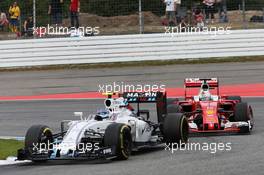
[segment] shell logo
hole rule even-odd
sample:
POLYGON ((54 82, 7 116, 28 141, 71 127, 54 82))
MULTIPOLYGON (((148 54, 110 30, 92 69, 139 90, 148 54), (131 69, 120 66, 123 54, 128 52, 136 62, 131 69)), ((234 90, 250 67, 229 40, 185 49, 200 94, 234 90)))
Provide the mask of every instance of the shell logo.
POLYGON ((210 109, 208 110, 207 111, 207 115, 213 115, 214 114, 214 110, 210 109))

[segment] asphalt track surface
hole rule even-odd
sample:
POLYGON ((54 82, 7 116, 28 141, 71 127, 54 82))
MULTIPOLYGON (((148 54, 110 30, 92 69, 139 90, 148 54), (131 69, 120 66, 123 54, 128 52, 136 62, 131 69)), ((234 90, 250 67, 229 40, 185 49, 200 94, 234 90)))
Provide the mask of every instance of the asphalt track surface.
MULTIPOLYGON (((21 165, 0 166, 0 174, 7 175, 33 175, 37 174, 44 175, 50 174, 63 175, 74 174, 78 175, 89 174, 99 175, 148 174, 158 175, 163 174, 177 174, 182 175, 197 174, 212 174, 216 175, 225 174, 254 174, 259 175, 264 173, 264 117, 263 112, 264 98, 246 98, 245 100, 253 106, 256 125, 251 135, 214 136, 206 137, 190 138, 190 143, 231 143, 232 151, 218 151, 214 154, 209 151, 176 151, 172 153, 163 147, 155 149, 150 149, 135 153, 126 161, 114 161, 106 162, 98 161, 94 162, 80 161, 49 162, 46 164, 35 164, 29 163, 21 165)), ((8 72, 0 74, 1 87, 0 90, 0 95, 33 95, 55 93, 66 93, 98 90, 98 83, 110 83, 113 81, 120 81, 136 83, 161 83, 165 84, 169 87, 178 87, 182 86, 182 82, 185 77, 206 77, 217 76, 221 79, 222 84, 231 84, 264 83, 264 66, 263 62, 256 63, 236 63, 220 64, 198 65, 177 65, 160 67, 134 68, 121 68, 117 69, 52 71, 48 72, 43 71, 31 72, 8 72)), ((60 121, 67 119, 74 119, 73 112, 78 111, 82 111, 87 115, 102 107, 102 100, 58 100, 56 101, 26 101, 0 102, 0 135, 19 136, 24 136, 27 128, 33 124, 45 124, 51 127, 55 132, 59 130, 60 121)), ((150 110, 154 110, 154 106, 147 106, 150 110)), ((155 120, 155 114, 152 119, 155 120)))
POLYGON ((123 82, 126 84, 164 84, 167 88, 176 87, 183 87, 183 82, 184 78, 193 77, 219 77, 221 85, 244 84, 264 83, 264 62, 247 62, 245 63, 234 63, 212 64, 180 65, 159 66, 153 67, 139 67, 117 68, 90 69, 82 70, 76 70, 40 71, 4 72, 0 72, 0 96, 32 95, 64 93, 94 91, 98 91, 99 89, 98 85, 113 84, 113 82, 123 82))
MULTIPOLYGON (((157 175, 164 174, 181 174, 185 175, 194 174, 212 174, 216 175, 227 174, 257 174, 255 175, 263 174, 264 166, 264 114, 263 112, 264 98, 247 98, 246 101, 253 106, 254 110, 256 125, 251 135, 237 135, 202 137, 190 138, 190 143, 225 143, 223 144, 231 143, 232 151, 218 151, 214 154, 214 148, 207 150, 176 151, 173 153, 167 150, 163 147, 155 149, 149 149, 142 151, 136 153, 126 161, 112 161, 108 162, 100 161, 93 162, 85 161, 51 161, 45 164, 35 164, 29 163, 21 165, 0 166, 0 174, 7 175, 33 175, 37 174, 44 175, 51 174, 62 175, 70 175, 74 174, 79 175, 87 174, 104 175, 143 174, 153 174, 157 175)), ((102 106, 102 100, 76 100, 72 101, 45 101, 13 102, 2 103, 0 106, 1 116, 0 134, 23 135, 31 124, 45 124, 49 126, 55 131, 59 130, 60 120, 67 119, 76 119, 72 114, 75 111, 83 111, 87 115, 91 112, 95 111, 102 106)), ((154 106, 143 106, 151 110, 154 110, 154 106)), ((152 119, 155 120, 155 116, 153 112, 152 119)))

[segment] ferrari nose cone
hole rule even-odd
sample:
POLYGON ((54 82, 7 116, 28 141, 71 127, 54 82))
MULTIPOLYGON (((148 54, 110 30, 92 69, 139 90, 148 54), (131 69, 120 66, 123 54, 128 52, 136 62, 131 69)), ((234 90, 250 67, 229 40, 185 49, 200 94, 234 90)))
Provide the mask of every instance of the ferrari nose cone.
POLYGON ((208 125, 208 129, 211 130, 215 129, 214 124, 215 123, 209 123, 208 125))

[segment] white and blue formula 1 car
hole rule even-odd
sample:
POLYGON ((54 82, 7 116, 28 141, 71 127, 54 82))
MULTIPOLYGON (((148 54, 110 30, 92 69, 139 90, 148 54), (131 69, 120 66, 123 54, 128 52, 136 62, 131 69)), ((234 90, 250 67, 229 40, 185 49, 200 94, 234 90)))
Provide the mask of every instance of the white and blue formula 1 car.
POLYGON ((157 146, 166 143, 186 143, 188 140, 188 122, 185 116, 180 113, 173 113, 167 114, 166 109, 166 93, 156 92, 127 92, 115 98, 113 94, 108 94, 108 98, 104 102, 106 108, 105 112, 101 112, 94 115, 89 115, 86 119, 80 111, 74 114, 80 116, 80 120, 66 121, 62 121, 61 126, 61 132, 54 135, 49 127, 41 125, 34 125, 28 129, 25 138, 25 148, 18 150, 18 160, 31 160, 34 162, 41 162, 49 160, 88 159, 113 159, 126 160, 130 156, 131 151, 135 151, 143 147, 148 147, 157 146), (150 111, 139 109, 141 103, 155 103, 157 110, 157 122, 150 121, 150 111), (137 103, 137 110, 133 110, 131 103, 137 103))

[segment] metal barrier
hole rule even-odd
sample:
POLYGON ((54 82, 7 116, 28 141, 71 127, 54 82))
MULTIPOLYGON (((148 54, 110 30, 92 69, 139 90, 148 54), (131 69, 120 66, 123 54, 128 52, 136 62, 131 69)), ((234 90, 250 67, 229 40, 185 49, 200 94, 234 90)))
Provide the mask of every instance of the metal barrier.
POLYGON ((171 35, 173 34, 155 34, 133 35, 103 36, 99 36, 79 38, 67 38, 45 39, 16 40, 6 41, 0 41, 0 67, 4 68, 11 67, 39 66, 52 65, 72 64, 93 63, 122 62, 135 61, 158 60, 188 59, 221 57, 244 56, 264 55, 264 32, 263 28, 258 30, 237 30, 233 31, 229 34, 216 35, 196 33, 191 34, 185 33, 171 35))

